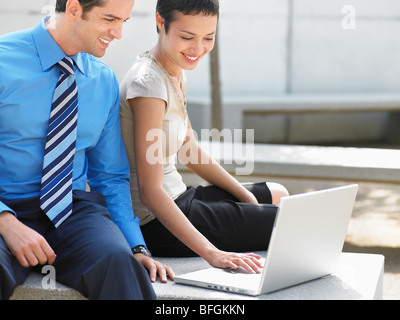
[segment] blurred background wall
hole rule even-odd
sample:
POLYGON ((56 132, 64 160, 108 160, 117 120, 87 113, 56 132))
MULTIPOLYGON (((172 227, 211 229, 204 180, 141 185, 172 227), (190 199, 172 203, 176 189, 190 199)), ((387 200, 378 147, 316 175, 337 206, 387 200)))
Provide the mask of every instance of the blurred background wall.
MULTIPOLYGON (((337 95, 400 94, 400 43, 397 38, 400 33, 400 1, 394 0, 220 0, 221 12, 219 28, 219 55, 224 124, 230 124, 229 117, 235 116, 225 101, 240 101, 244 104, 255 99, 260 101, 265 98, 306 95, 337 95)), ((381 112, 326 115, 292 115, 289 122, 286 114, 281 118, 242 116, 240 127, 256 129, 256 142, 279 143, 335 144, 358 143, 387 144, 393 142, 393 132, 389 138, 387 128, 399 119, 398 113, 381 112), (291 126, 291 138, 279 133, 287 131, 288 122, 291 126), (316 135, 322 128, 327 130, 325 135, 316 135)), ((157 41, 154 19, 156 0, 136 0, 132 19, 124 25, 123 39, 112 43, 103 60, 115 70, 117 77, 121 80, 139 52, 150 49, 157 41)), ((0 35, 36 25, 43 16, 51 13, 55 0, 0 0, 0 35)), ((194 129, 210 128, 210 81, 209 59, 207 56, 196 70, 187 72, 188 81, 187 94, 194 129)))

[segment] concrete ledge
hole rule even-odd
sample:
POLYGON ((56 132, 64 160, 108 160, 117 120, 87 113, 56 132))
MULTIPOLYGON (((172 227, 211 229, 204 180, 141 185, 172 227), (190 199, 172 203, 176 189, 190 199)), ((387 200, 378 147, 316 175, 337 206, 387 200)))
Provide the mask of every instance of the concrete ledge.
MULTIPOLYGON (((270 176, 292 177, 326 179, 400 183, 400 150, 364 148, 332 147, 255 144, 209 142, 201 141, 200 145, 219 162, 228 171, 241 176, 241 172, 248 174, 270 176)), ((178 163, 179 169, 183 171, 187 168, 178 163)))
MULTIPOLYGON (((382 94, 306 94, 258 97, 245 97, 241 96, 235 97, 231 96, 223 99, 223 111, 224 127, 229 128, 242 128, 243 121, 242 120, 244 113, 257 114, 283 114, 314 113, 362 112, 369 112, 400 111, 400 94, 394 93, 384 93, 382 94)), ((208 119, 210 114, 209 109, 212 102, 208 99, 192 99, 187 103, 191 109, 200 109, 203 113, 207 110, 207 114, 203 116, 208 119)))
MULTIPOLYGON (((384 257, 381 255, 365 254, 343 253, 337 271, 332 275, 272 293, 255 297, 240 295, 182 285, 171 282, 164 284, 158 281, 153 285, 159 300, 276 300, 295 300, 346 299, 352 300, 365 299, 382 299, 383 287, 384 257)), ((16 300, 86 300, 83 296, 74 290, 57 283, 56 289, 43 289, 41 283, 43 276, 37 273, 31 273, 25 283, 18 287, 11 299, 16 300)), ((173 268, 176 274, 181 274, 207 268, 210 266, 201 258, 155 258, 161 262, 173 268)), ((260 252, 264 257, 266 252, 260 252)))
MULTIPOLYGON (((372 254, 342 253, 340 261, 336 272, 329 276, 311 281, 288 288, 267 294, 254 297, 183 285, 170 282, 168 284, 156 283, 154 286, 159 300, 179 300, 183 299, 202 300, 365 300, 382 299, 383 291, 384 256, 372 254)), ((175 270, 176 274, 181 274, 207 268, 210 266, 201 258, 186 258, 180 259, 160 258, 159 261, 170 266, 175 270)), ((265 252, 257 252, 261 255, 265 257, 265 252)))
POLYGON ((332 94, 328 95, 316 94, 301 94, 295 95, 279 96, 263 98, 251 98, 250 100, 246 98, 232 98, 223 101, 229 106, 234 106, 243 112, 256 113, 312 113, 316 112, 318 113, 353 112, 400 111, 400 94, 332 94))
POLYGON ((44 276, 36 272, 32 272, 23 284, 17 287, 12 296, 9 300, 88 300, 77 291, 57 282, 55 288, 56 289, 44 289, 42 285, 42 280, 44 276))
MULTIPOLYGON (((224 97, 222 109, 223 128, 234 129, 255 129, 255 141, 262 143, 295 143, 299 144, 310 143, 351 143, 359 141, 385 141, 397 143, 399 134, 398 125, 398 116, 400 109, 400 95, 395 93, 379 94, 300 94, 256 97, 236 96, 224 97)), ((201 129, 211 127, 211 102, 207 99, 191 99, 188 103, 188 110, 194 130, 200 134, 201 129)))

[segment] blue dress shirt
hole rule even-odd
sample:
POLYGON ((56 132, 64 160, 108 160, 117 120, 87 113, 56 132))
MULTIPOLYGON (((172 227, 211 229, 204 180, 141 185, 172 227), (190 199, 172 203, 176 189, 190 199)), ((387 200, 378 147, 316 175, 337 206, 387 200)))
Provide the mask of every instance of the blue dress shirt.
MULTIPOLYGON (((60 74, 59 68, 55 64, 66 55, 54 40, 45 28, 43 19, 35 28, 17 32, 0 37, 0 198, 9 199, 20 199, 39 196, 45 143, 48 123, 54 90, 60 74)), ((86 53, 80 53, 72 57, 75 63, 75 76, 79 94, 77 144, 73 172, 73 189, 85 190, 88 183, 91 190, 100 192, 106 197, 107 207, 113 220, 122 231, 131 247, 145 244, 139 225, 139 219, 133 214, 129 182, 129 167, 120 131, 119 104, 119 87, 114 72, 100 60, 86 53)), ((4 203, 0 201, 0 211, 12 211, 4 203)))

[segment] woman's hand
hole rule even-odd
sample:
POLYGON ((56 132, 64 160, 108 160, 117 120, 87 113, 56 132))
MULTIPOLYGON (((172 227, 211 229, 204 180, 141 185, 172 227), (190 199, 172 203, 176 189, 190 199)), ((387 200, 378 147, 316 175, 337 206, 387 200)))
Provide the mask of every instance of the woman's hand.
POLYGON ((236 269, 241 267, 247 271, 252 272, 261 273, 263 266, 260 262, 261 256, 254 254, 250 253, 246 254, 226 252, 217 250, 210 254, 205 258, 211 266, 224 269, 230 269, 228 268, 236 269))

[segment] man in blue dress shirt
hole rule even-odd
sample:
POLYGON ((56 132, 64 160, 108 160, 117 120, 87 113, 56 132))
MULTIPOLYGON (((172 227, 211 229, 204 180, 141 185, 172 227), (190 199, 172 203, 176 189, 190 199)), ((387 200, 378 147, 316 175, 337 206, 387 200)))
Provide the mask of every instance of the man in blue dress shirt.
POLYGON ((173 271, 152 259, 146 249, 137 218, 133 215, 130 196, 128 163, 120 133, 118 84, 114 73, 100 60, 112 40, 121 38, 122 23, 129 18, 135 0, 57 0, 55 16, 44 18, 35 28, 10 34, 0 37, 0 299, 9 299, 16 286, 22 283, 33 268, 47 263, 55 266, 56 280, 74 288, 90 299, 154 299, 155 295, 149 277, 154 282, 157 272, 165 283, 167 273, 173 278, 173 271), (40 208, 41 184, 46 137, 54 92, 60 73, 57 62, 66 57, 72 58, 78 97, 77 133, 72 183, 73 195, 73 213, 56 227, 40 208), (88 185, 91 192, 85 191, 88 185))

